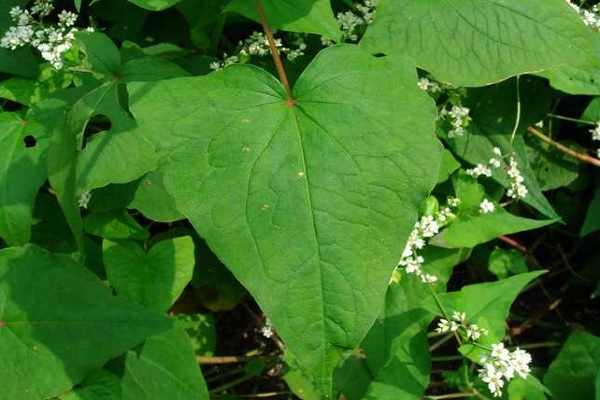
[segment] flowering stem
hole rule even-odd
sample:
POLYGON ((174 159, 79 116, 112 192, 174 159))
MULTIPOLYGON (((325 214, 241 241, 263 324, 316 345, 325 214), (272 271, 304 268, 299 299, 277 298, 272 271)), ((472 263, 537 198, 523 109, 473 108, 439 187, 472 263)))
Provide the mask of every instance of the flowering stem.
POLYGON ((273 34, 268 24, 261 0, 255 0, 255 7, 258 14, 270 48, 270 52, 272 56, 281 82, 285 89, 287 97, 287 104, 291 107, 293 107, 295 103, 289 82, 282 63, 281 58, 277 49, 273 34))
POLYGON ((600 159, 593 157, 583 153, 578 152, 559 143, 553 140, 549 137, 545 135, 540 131, 532 127, 528 127, 527 129, 529 133, 530 133, 537 137, 544 142, 549 144, 553 146, 559 150, 583 162, 588 163, 597 167, 600 167, 600 159))

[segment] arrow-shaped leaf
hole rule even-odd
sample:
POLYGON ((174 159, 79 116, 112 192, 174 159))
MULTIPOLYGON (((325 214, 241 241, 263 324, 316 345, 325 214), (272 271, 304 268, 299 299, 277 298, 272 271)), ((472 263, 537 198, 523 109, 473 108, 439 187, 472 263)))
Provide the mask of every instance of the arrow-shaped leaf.
POLYGON ((297 361, 311 373, 324 398, 330 396, 332 371, 339 360, 341 351, 356 348, 376 317, 404 239, 408 236, 417 214, 418 205, 436 181, 442 149, 432 133, 435 110, 431 101, 417 89, 414 67, 407 59, 374 58, 356 46, 335 46, 320 53, 295 84, 293 101, 286 99, 284 87, 269 74, 251 66, 233 66, 205 77, 177 79, 159 83, 131 85, 132 110, 140 126, 161 154, 165 155, 165 184, 175 198, 178 210, 188 217, 206 242, 247 288, 269 316, 297 361), (343 64, 345 68, 333 69, 329 66, 343 64))

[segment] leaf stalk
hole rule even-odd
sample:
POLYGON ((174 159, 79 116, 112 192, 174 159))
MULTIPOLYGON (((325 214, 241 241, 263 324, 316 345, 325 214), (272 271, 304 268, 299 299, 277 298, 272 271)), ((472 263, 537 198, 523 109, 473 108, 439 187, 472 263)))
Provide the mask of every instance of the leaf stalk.
POLYGON ((268 24, 261 0, 255 0, 255 7, 259 16, 263 29, 268 41, 271 54, 281 82, 285 89, 287 98, 286 102, 288 106, 293 107, 296 101, 293 98, 292 91, 279 53, 277 49, 272 30, 268 24))

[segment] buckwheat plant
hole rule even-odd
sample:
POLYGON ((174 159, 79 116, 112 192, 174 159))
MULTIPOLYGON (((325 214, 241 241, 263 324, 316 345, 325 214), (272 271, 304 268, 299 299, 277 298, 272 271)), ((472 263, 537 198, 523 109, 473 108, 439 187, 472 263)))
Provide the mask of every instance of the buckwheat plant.
POLYGON ((431 215, 424 215, 414 225, 404 250, 398 264, 398 268, 404 268, 405 273, 417 275, 423 283, 433 283, 437 281, 437 276, 424 272, 422 266, 425 261, 424 257, 418 254, 418 250, 422 249, 426 244, 426 240, 434 236, 439 233, 440 229, 452 222, 455 218, 454 210, 460 203, 460 199, 449 197, 447 201, 447 205, 431 215))
POLYGON ((438 82, 428 77, 420 77, 417 84, 419 88, 427 92, 430 97, 434 98, 436 101, 444 96, 445 100, 439 107, 437 120, 440 125, 447 133, 448 138, 453 138, 463 136, 465 132, 465 128, 469 125, 472 120, 469 114, 470 109, 462 105, 462 99, 465 94, 464 89, 459 88, 455 88, 449 85, 438 82))
POLYGON ((54 24, 47 23, 43 20, 55 10, 51 0, 35 0, 31 9, 23 9, 18 6, 13 7, 9 13, 14 25, 9 28, 0 40, 0 46, 13 50, 22 46, 31 45, 39 51, 42 57, 58 70, 64 66, 61 56, 71 48, 75 33, 78 29, 74 27, 78 15, 63 9, 57 16, 58 22, 54 24))
POLYGON ((518 375, 520 377, 525 379, 530 372, 531 355, 522 349, 517 348, 512 352, 505 348, 503 343, 496 343, 491 345, 491 348, 482 345, 477 341, 490 334, 487 330, 479 327, 475 324, 470 324, 467 319, 466 313, 454 311, 449 319, 442 318, 439 320, 435 331, 439 333, 455 333, 461 343, 465 341, 471 343, 484 350, 480 358, 481 367, 478 371, 478 376, 483 382, 487 384, 489 391, 496 397, 502 397, 502 389, 506 383, 518 375))
MULTIPOLYGON (((336 16, 337 21, 341 31, 343 39, 352 42, 357 42, 368 25, 373 21, 376 11, 378 0, 365 0, 362 4, 360 3, 355 4, 355 11, 350 10, 343 12, 339 12, 336 16)), ((327 46, 334 44, 334 41, 329 38, 321 37, 322 43, 327 46)))
POLYGON ((465 170, 467 174, 475 178, 482 176, 491 177, 492 175, 492 168, 505 172, 508 176, 510 180, 510 186, 506 193, 508 197, 515 199, 523 198, 527 196, 528 190, 524 183, 524 179, 520 171, 518 163, 513 155, 503 155, 501 151, 498 147, 494 147, 493 150, 494 155, 486 164, 480 163, 473 168, 465 170), (506 157, 508 159, 508 163, 503 167, 503 162, 506 157))
MULTIPOLYGON (((262 32, 254 32, 249 37, 242 41, 239 41, 237 53, 231 56, 224 52, 222 61, 213 62, 208 66, 213 70, 220 70, 230 65, 245 61, 252 56, 257 56, 261 57, 270 56, 270 52, 268 40, 262 32)), ((280 38, 275 39, 275 46, 280 54, 285 54, 288 61, 294 61, 299 57, 304 55, 304 50, 306 49, 306 45, 300 37, 298 39, 297 48, 293 49, 284 46, 280 38)))

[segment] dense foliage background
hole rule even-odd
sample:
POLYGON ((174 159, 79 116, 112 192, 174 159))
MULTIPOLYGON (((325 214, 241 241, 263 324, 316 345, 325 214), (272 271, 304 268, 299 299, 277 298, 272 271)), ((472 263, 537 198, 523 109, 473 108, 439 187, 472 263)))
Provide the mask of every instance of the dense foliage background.
POLYGON ((508 399, 600 399, 600 245, 600 7, 591 3, 572 4, 564 0, 366 0, 360 4, 347 0, 103 0, 94 1, 0 0, 0 275, 0 399, 125 400, 282 398, 327 399, 503 398, 508 399))

